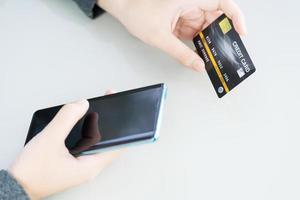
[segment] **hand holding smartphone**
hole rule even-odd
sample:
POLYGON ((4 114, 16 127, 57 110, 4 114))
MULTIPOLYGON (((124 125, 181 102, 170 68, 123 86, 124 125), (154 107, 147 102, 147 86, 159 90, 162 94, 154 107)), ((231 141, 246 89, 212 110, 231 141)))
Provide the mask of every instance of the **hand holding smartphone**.
MULTIPOLYGON (((126 146, 133 144, 151 142, 155 141, 158 137, 159 129, 164 101, 166 94, 166 86, 163 84, 159 84, 109 95, 88 99, 90 106, 85 116, 74 126, 66 140, 65 144, 71 154, 76 155, 82 155, 93 154, 111 148, 126 146)), ((37 110, 33 116, 25 144, 31 140, 36 135, 50 122, 63 105, 37 110)))

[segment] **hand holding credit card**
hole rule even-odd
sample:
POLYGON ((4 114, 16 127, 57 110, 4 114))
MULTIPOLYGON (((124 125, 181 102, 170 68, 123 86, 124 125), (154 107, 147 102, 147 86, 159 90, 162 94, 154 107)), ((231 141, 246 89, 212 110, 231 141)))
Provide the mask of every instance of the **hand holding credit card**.
POLYGON ((255 67, 246 50, 239 35, 234 28, 231 20, 224 14, 218 18, 211 24, 206 28, 194 37, 193 41, 198 53, 205 63, 205 68, 217 94, 220 99, 222 97, 248 77, 256 71, 255 67))

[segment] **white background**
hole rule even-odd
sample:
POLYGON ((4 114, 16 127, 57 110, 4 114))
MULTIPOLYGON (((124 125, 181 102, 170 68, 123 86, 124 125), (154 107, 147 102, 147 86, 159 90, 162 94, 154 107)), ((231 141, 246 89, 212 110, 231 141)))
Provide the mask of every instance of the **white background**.
POLYGON ((71 0, 0 0, 0 168, 7 168, 22 148, 25 139, 32 114, 37 109, 63 103, 81 98, 87 98, 102 95, 108 87, 119 91, 161 82, 165 82, 169 88, 160 139, 157 143, 130 148, 125 154, 93 181, 50 198, 69 200, 82 199, 137 200, 170 199, 174 200, 191 199, 217 200, 222 199, 238 200, 243 199, 300 199, 300 178, 299 91, 299 57, 300 14, 297 1, 258 0, 238 1, 245 14, 249 32, 247 37, 243 39, 257 69, 256 73, 223 98, 218 99, 206 73, 196 73, 186 69, 168 56, 130 36, 118 22, 107 14, 93 20, 86 17, 71 0))

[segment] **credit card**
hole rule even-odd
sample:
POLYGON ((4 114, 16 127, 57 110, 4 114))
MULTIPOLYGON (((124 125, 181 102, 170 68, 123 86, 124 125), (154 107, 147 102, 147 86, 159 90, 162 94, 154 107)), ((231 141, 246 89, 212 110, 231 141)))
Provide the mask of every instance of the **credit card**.
POLYGON ((193 41, 198 53, 205 63, 205 67, 210 79, 219 98, 222 97, 248 77, 256 71, 255 67, 247 52, 243 43, 239 35, 234 28, 231 20, 224 14, 223 14, 205 29, 197 34, 194 38, 193 41))

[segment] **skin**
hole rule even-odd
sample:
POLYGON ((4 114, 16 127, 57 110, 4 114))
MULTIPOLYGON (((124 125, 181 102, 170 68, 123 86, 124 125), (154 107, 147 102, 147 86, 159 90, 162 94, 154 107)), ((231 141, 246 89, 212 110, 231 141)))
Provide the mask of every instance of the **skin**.
POLYGON ((126 28, 130 33, 144 42, 159 49, 160 49, 174 58, 187 67, 197 71, 204 71, 204 62, 195 52, 184 44, 181 40, 191 40, 200 31, 212 22, 224 12, 228 17, 232 19, 235 28, 239 34, 244 35, 246 34, 246 28, 243 15, 241 11, 234 1, 230 0, 113 0, 98 0, 98 5, 119 20, 126 28))
POLYGON ((99 154, 77 157, 76 158, 71 155, 66 147, 64 142, 74 125, 81 119, 88 109, 89 105, 87 100, 82 100, 80 101, 68 104, 62 107, 53 120, 35 137, 26 145, 21 153, 14 162, 10 168, 9 171, 23 187, 32 200, 41 199, 51 195, 65 190, 90 180, 96 176, 119 155, 120 151, 113 151, 99 154))

